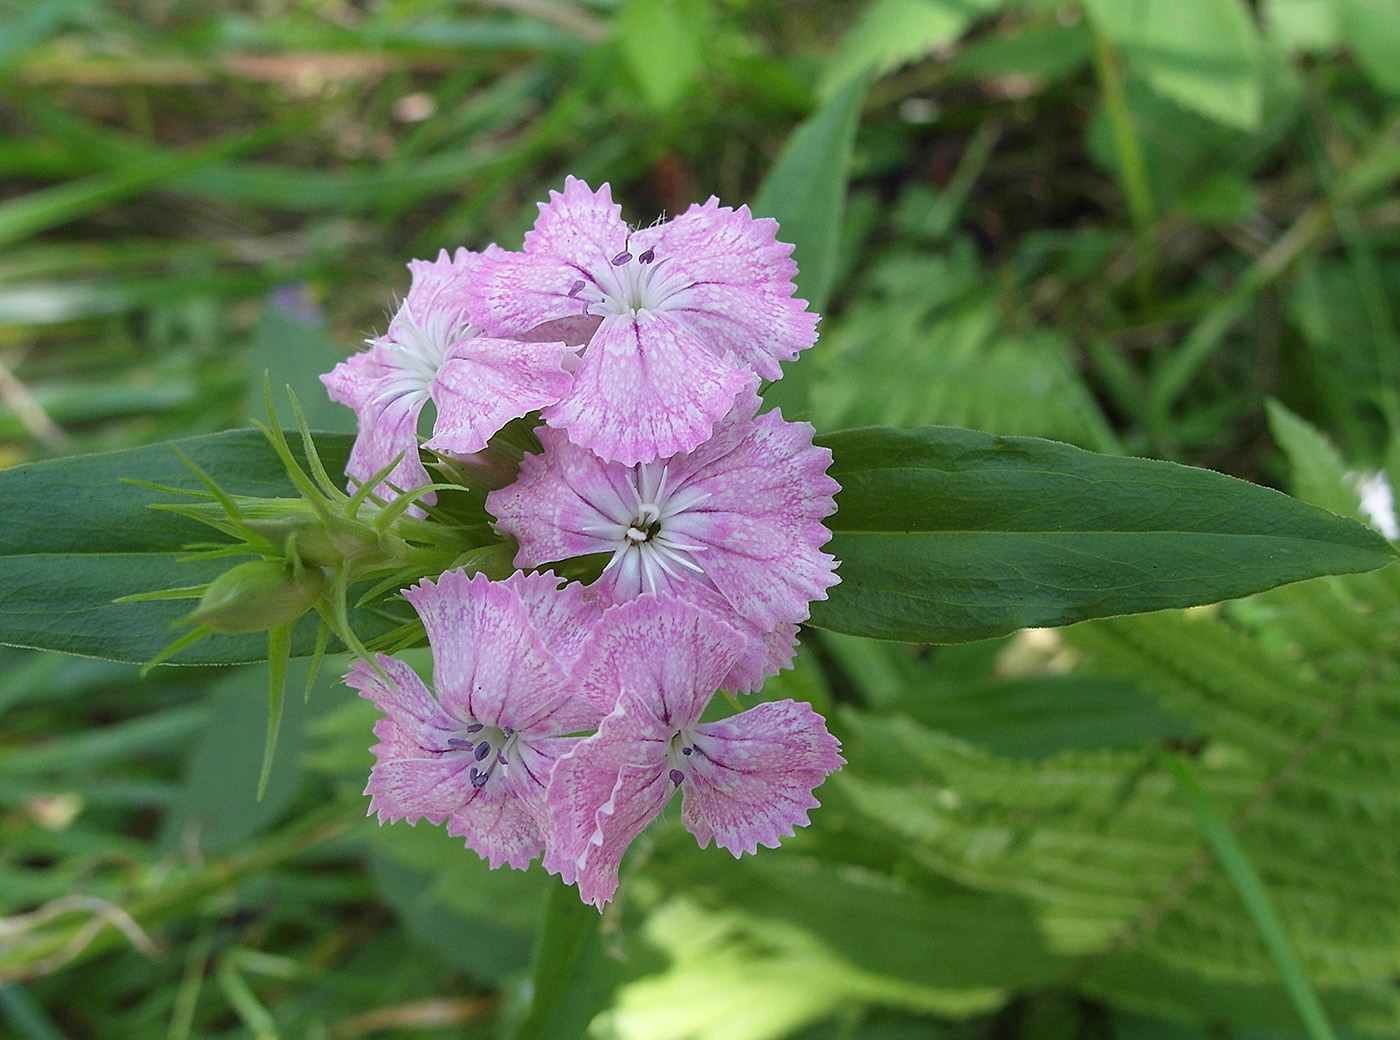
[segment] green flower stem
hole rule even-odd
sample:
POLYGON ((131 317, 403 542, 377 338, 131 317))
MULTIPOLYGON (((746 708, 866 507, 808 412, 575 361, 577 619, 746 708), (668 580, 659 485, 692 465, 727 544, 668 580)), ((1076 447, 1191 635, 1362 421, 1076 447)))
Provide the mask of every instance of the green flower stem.
POLYGON ((532 999, 528 1010, 511 1035, 511 1040, 563 1040, 583 1036, 593 1016, 604 1007, 620 976, 619 965, 603 953, 599 927, 601 915, 593 906, 582 903, 575 888, 559 883, 551 886, 536 946, 532 971, 532 999))
POLYGON ((1337 1040, 1318 998, 1302 968, 1259 876, 1228 825, 1200 784, 1189 765, 1178 756, 1163 751, 1159 756, 1160 763, 1176 782, 1180 794, 1195 816, 1205 838, 1221 867, 1239 894, 1260 937, 1279 970, 1286 990, 1306 1028, 1310 1040, 1337 1040))

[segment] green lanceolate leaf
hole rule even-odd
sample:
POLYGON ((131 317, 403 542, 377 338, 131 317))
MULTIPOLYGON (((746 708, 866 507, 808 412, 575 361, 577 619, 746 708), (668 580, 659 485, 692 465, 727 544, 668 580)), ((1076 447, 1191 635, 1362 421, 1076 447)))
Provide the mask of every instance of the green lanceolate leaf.
POLYGON ((913 642, 957 642, 1000 635, 1022 627, 1061 625, 1092 618, 1217 602, 1319 575, 1373 570, 1393 560, 1396 553, 1383 539, 1356 523, 1239 479, 1166 462, 1099 455, 1056 442, 937 427, 906 432, 874 427, 821 436, 835 456, 831 474, 842 485, 828 550, 839 558, 841 583, 813 609, 812 624, 852 634, 913 642))
MULTIPOLYGON (((173 624, 191 609, 188 600, 113 603, 120 596, 208 582, 240 561, 235 557, 184 562, 191 544, 209 542, 214 532, 193 520, 149 506, 179 500, 176 495, 124 482, 129 478, 180 489, 203 490, 197 477, 169 444, 21 465, 0 472, 0 613, 0 642, 132 662, 148 661, 179 635, 173 624)), ((177 441, 180 451, 209 474, 230 494, 263 497, 297 497, 266 437, 253 430, 239 430, 177 441)), ((209 638, 174 655, 172 661, 185 664, 229 664, 267 659, 267 636, 259 633, 209 638)), ((317 442, 328 467, 339 473, 352 441, 351 436, 325 435, 317 442)), ((302 657, 314 649, 318 619, 311 613, 297 626, 292 653, 302 657)), ((393 626, 369 615, 361 617, 366 634, 393 626)))

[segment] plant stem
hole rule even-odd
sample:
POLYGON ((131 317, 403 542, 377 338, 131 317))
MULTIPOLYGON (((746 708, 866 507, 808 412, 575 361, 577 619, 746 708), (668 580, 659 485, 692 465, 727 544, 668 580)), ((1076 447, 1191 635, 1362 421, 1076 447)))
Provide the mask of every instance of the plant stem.
POLYGON ((1144 300, 1150 297, 1155 276, 1156 258, 1152 235, 1154 219, 1152 198, 1140 141, 1133 124, 1118 54, 1111 48, 1103 33, 1090 21, 1089 26, 1095 69, 1112 135, 1120 180, 1126 198, 1138 260, 1135 276, 1137 295, 1144 300))
POLYGON ((1220 865, 1240 896, 1260 938, 1278 968, 1287 992, 1305 1026, 1310 1040, 1337 1040, 1318 998, 1300 964, 1257 872, 1233 833, 1202 787, 1188 764, 1176 755, 1162 751, 1158 761, 1176 782, 1179 792, 1195 816, 1205 838, 1220 865))

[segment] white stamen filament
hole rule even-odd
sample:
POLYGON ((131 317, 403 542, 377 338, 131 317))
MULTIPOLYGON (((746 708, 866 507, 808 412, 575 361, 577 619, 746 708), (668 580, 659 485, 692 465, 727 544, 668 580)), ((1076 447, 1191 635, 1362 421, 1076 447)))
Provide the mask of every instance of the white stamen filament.
POLYGON ((570 294, 586 304, 585 313, 601 317, 629 315, 635 316, 663 309, 670 298, 692 284, 682 274, 669 272, 666 258, 657 259, 650 248, 637 256, 626 249, 605 258, 590 271, 582 271, 590 281, 570 294), (617 265, 612 260, 622 260, 617 265))
POLYGON ((704 503, 711 495, 680 487, 672 494, 668 487, 671 477, 667 463, 660 462, 632 466, 626 476, 633 503, 629 505, 619 500, 608 518, 610 522, 582 526, 581 531, 613 545, 611 556, 603 572, 615 572, 620 586, 646 592, 662 591, 668 581, 681 580, 685 571, 704 576, 704 569, 690 556, 708 548, 692 538, 685 538, 689 524, 681 520, 681 514, 704 503), (681 529, 667 531, 673 525, 681 529))

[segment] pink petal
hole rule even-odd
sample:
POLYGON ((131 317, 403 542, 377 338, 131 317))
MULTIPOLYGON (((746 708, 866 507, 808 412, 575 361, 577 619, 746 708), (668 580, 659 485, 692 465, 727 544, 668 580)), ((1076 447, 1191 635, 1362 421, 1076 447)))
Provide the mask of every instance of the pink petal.
POLYGON ((526 252, 553 256, 566 264, 586 270, 600 262, 606 262, 623 248, 630 232, 621 215, 621 206, 612 201, 610 185, 605 183, 595 192, 582 180, 568 176, 563 192, 550 191, 549 202, 539 204, 540 214, 532 230, 525 235, 524 248, 526 252))
POLYGON ((807 619, 811 600, 826 598, 826 589, 837 583, 834 557, 818 550, 831 537, 822 520, 835 511, 834 495, 840 486, 825 473, 831 462, 830 450, 812 445, 813 428, 807 423, 786 423, 777 411, 750 418, 749 405, 741 405, 716 428, 715 436, 693 454, 671 462, 674 487, 711 496, 701 506, 676 518, 671 527, 686 539, 711 548, 695 554, 710 581, 740 614, 766 629, 807 619))
MULTIPOLYGON (((716 425, 712 437, 690 453, 666 459, 668 496, 689 496, 694 502, 665 521, 662 532, 678 541, 705 547, 689 556, 703 574, 679 567, 659 580, 663 590, 693 598, 703 588, 720 592, 734 616, 764 633, 807 618, 810 604, 836 582, 834 557, 819 550, 831 537, 822 520, 835 510, 833 495, 840 487, 824 472, 832 459, 827 449, 813 446, 811 425, 784 422, 778 412, 752 417, 759 400, 750 394, 716 425)), ((525 457, 517 483, 488 495, 487 507, 519 544, 516 566, 532 566, 586 554, 617 551, 624 530, 637 506, 636 468, 601 460, 557 431, 541 430, 542 455, 525 457)), ((641 577, 626 568, 638 554, 629 551, 591 587, 605 605, 626 601, 642 591, 641 577)), ((766 664, 733 680, 743 686, 768 670, 766 664)), ((769 649, 781 655, 779 643, 769 649)))
POLYGON ((393 393, 387 388, 396 370, 385 362, 386 346, 374 343, 371 348, 347 359, 321 378, 332 399, 356 410, 359 432, 346 467, 346 473, 356 483, 363 482, 402 454, 402 459, 375 491, 382 499, 391 500, 398 495, 389 485, 403 492, 423 487, 432 482, 418 455, 417 423, 428 393, 405 388, 393 393))
POLYGON ((537 431, 544 453, 524 457, 516 483, 487 495, 486 506, 501 528, 516 538, 520 546, 515 566, 525 567, 597 552, 612 552, 615 544, 585 529, 607 523, 626 523, 637 502, 626 480, 626 467, 605 461, 570 441, 564 431, 542 427, 537 431))
POLYGON ((604 612, 578 660, 574 675, 579 695, 605 711, 612 710, 622 691, 630 691, 665 726, 677 730, 694 724, 739 657, 745 651, 748 637, 691 603, 665 596, 647 595, 604 612))
POLYGON ((791 257, 793 245, 777 241, 778 222, 771 218, 754 218, 747 206, 736 209, 720 205, 718 199, 712 197, 702 204, 694 204, 670 221, 638 230, 631 237, 634 253, 651 248, 659 261, 663 259, 683 270, 688 281, 733 286, 770 287, 790 297, 795 290, 794 279, 798 269, 791 257))
POLYGON ((380 820, 404 819, 412 823, 424 817, 438 824, 467 798, 471 788, 457 775, 471 763, 452 753, 444 754, 447 738, 458 729, 458 722, 445 712, 415 673, 403 662, 381 655, 377 658, 383 677, 364 661, 355 662, 344 682, 372 702, 387 716, 375 723, 375 735, 381 739, 371 750, 377 758, 364 793, 371 796, 370 812, 377 814, 380 820))
POLYGON ((780 377, 777 361, 791 359, 815 342, 817 315, 806 311, 806 301, 793 298, 797 268, 790 256, 793 246, 777 241, 778 224, 770 218, 755 219, 745 205, 737 210, 721 206, 713 196, 704 205, 695 205, 669 222, 637 231, 631 238, 633 253, 650 248, 671 267, 670 275, 691 285, 666 301, 666 309, 683 316, 692 331, 718 354, 730 353, 768 380, 780 377))
POLYGON ((488 783, 447 819, 448 833, 465 839, 466 846, 488 860, 489 866, 494 869, 504 862, 517 869, 523 869, 546 848, 543 835, 535 818, 513 789, 504 784, 488 783))
POLYGON ((434 655, 434 682, 443 705, 457 717, 546 736, 592 727, 599 715, 572 696, 563 666, 535 629, 513 581, 491 582, 483 575, 450 570, 435 583, 427 580, 403 592, 423 621, 434 655))
POLYGON ((661 812, 674 794, 675 788, 663 769, 628 763, 620 769, 610 798, 599 807, 595 816, 596 828, 578 863, 577 882, 581 899, 600 908, 614 896, 618 884, 621 861, 631 844, 661 812))
POLYGON ((605 719, 598 732, 556 763, 545 798, 552 822, 543 866, 569 884, 578 883, 583 900, 601 907, 616 889, 618 867, 629 845, 660 812, 675 791, 665 772, 667 732, 642 733, 619 712, 605 719))
POLYGON ((777 362, 794 360, 800 352, 816 343, 819 315, 806 309, 806 301, 767 288, 701 283, 678 292, 667 303, 667 311, 683 321, 695 335, 719 354, 729 353, 745 366, 752 369, 765 379, 776 380, 783 374, 777 362))
MULTIPOLYGON (((572 666, 602 613, 602 607, 576 582, 559 587, 562 580, 550 571, 539 573, 517 573, 505 580, 518 595, 533 629, 546 644, 562 665, 568 668, 572 666)), ((594 728, 598 720, 594 718, 577 729, 594 728)))
MULTIPOLYGON (((459 723, 443 707, 413 670, 402 661, 382 654, 375 657, 383 676, 365 661, 356 661, 343 681, 358 693, 371 701, 388 719, 380 721, 393 727, 409 745, 438 749, 445 747, 439 738, 440 734, 455 731, 459 723)), ((377 735, 386 736, 376 728, 377 735)))
POLYGON ((542 413, 550 425, 567 430, 571 439, 604 458, 630 465, 691 450, 710 436, 714 423, 732 408, 736 393, 755 387, 755 377, 718 357, 675 317, 666 312, 645 312, 637 316, 607 316, 583 353, 572 392, 542 413))
POLYGON ((482 254, 482 262, 466 292, 472 315, 487 335, 516 337, 569 318, 584 319, 585 303, 569 293, 582 278, 579 271, 550 254, 508 251, 493 245, 482 254))
POLYGON ((488 440, 509 421, 555 403, 569 391, 573 378, 563 369, 563 358, 572 352, 561 342, 535 344, 473 336, 456 343, 428 389, 438 409, 432 435, 425 446, 440 451, 472 453, 485 449, 488 440))
POLYGON ((838 743, 827 731, 823 719, 806 704, 789 700, 760 704, 731 718, 698 726, 683 788, 682 820, 704 848, 712 839, 736 856, 756 852, 757 846, 777 847, 780 838, 809 823, 808 810, 819 805, 811 791, 843 763, 838 743))
POLYGON ((606 263, 624 247, 629 231, 621 216, 621 207, 611 201, 610 188, 606 183, 595 193, 584 182, 569 176, 562 193, 551 191, 549 203, 542 203, 534 229, 525 236, 523 253, 511 253, 492 246, 473 275, 469 298, 478 322, 492 335, 516 335, 548 321, 581 314, 584 306, 570 293, 578 281, 591 278, 588 272, 606 263))
POLYGON ((364 793, 371 797, 370 812, 376 814, 381 823, 402 818, 411 824, 425 818, 434 825, 439 825, 475 793, 466 774, 473 761, 470 756, 455 753, 434 758, 394 757, 385 753, 383 743, 374 749, 379 760, 372 769, 364 793))

